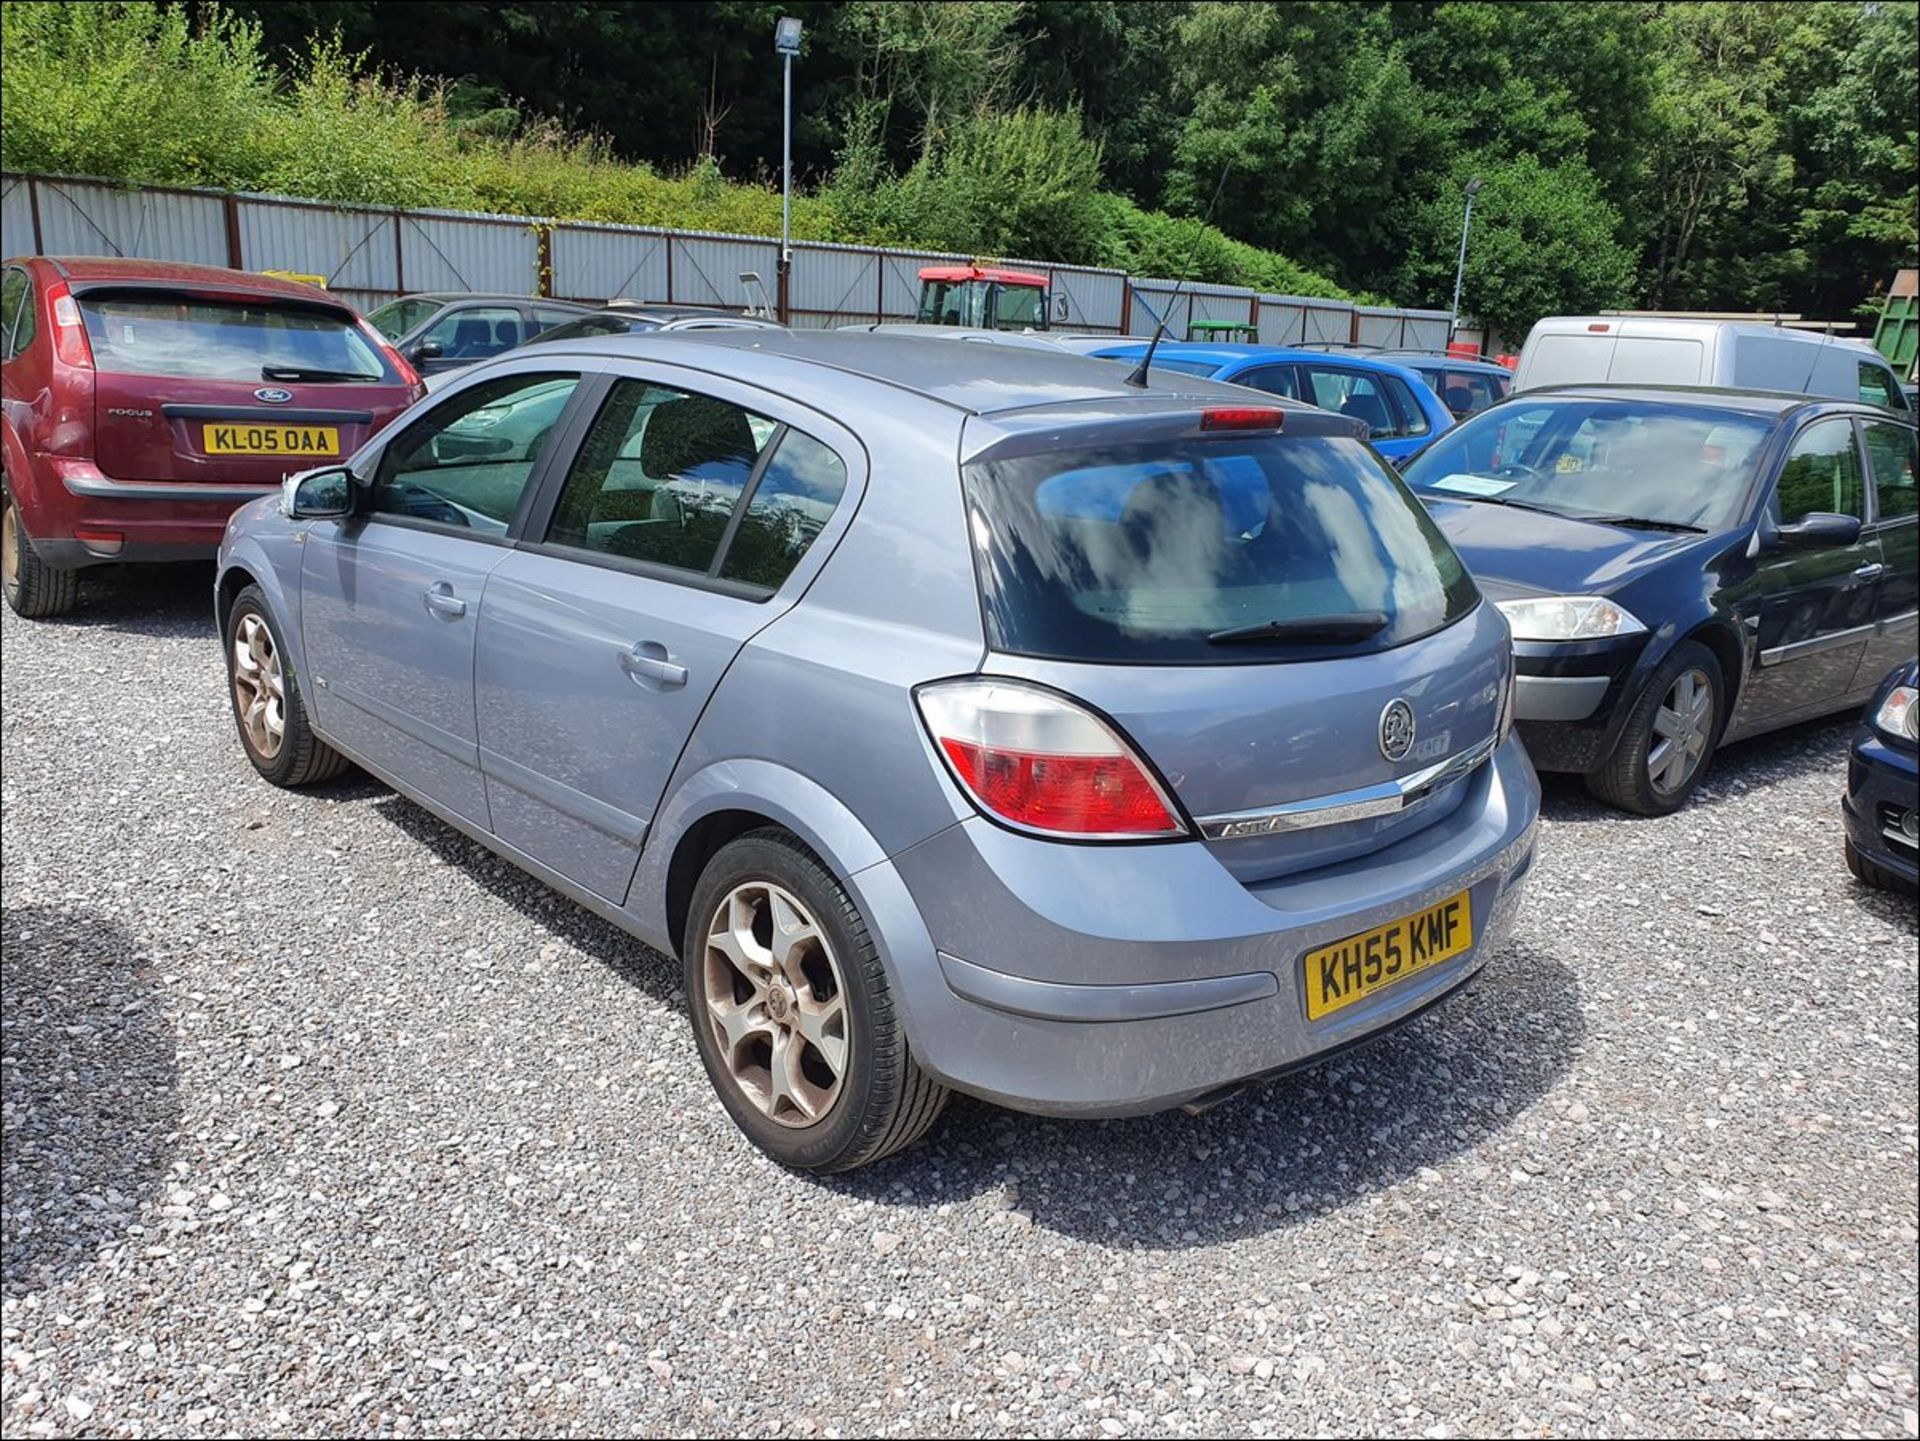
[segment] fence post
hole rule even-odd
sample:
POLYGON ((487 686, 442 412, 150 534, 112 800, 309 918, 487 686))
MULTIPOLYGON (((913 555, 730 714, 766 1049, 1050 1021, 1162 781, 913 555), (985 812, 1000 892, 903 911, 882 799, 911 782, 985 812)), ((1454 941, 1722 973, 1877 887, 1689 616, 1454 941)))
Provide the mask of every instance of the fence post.
POLYGON ((537 295, 548 299, 553 295, 552 282, 552 227, 550 222, 543 222, 536 225, 537 249, 537 295))
POLYGON ((224 196, 224 215, 229 268, 237 270, 244 269, 244 257, 241 233, 238 196, 228 191, 224 196))
POLYGON ((1132 295, 1130 277, 1123 276, 1122 304, 1119 333, 1123 336, 1131 336, 1131 311, 1132 295))
POLYGON ((885 323, 884 300, 886 273, 886 260, 881 251, 876 248, 873 255, 876 272, 876 297, 875 324, 885 323))
MULTIPOLYGON (((673 237, 671 233, 667 233, 662 240, 665 248, 666 294, 665 301, 670 304, 674 302, 673 237)), ((785 322, 784 303, 783 301, 781 320, 785 322)))
POLYGON ((27 181, 33 236, 34 250, 36 254, 44 254, 45 248, 42 238, 40 213, 36 182, 30 174, 27 181))
POLYGON ((392 214, 391 221, 394 232, 395 260, 395 284, 397 293, 403 295, 407 292, 404 275, 404 249, 402 227, 402 212, 396 208, 392 214))

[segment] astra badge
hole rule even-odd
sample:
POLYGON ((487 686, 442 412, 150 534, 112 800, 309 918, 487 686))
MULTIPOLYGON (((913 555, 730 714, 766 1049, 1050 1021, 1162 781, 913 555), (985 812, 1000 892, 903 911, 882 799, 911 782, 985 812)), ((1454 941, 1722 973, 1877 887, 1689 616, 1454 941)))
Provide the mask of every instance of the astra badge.
POLYGON ((1398 761, 1406 757, 1413 748, 1416 731, 1416 723, 1412 709, 1404 699, 1395 698, 1383 709, 1379 722, 1379 744, 1382 754, 1390 761, 1398 761))

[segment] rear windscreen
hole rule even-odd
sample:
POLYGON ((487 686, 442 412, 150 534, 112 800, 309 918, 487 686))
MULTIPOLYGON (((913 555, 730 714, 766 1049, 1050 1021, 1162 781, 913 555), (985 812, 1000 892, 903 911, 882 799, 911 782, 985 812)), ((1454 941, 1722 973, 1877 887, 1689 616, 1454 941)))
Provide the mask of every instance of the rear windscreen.
POLYGON ((318 307, 264 303, 225 303, 147 294, 87 294, 78 299, 98 371, 183 378, 244 381, 385 382, 397 380, 383 356, 347 314, 318 307))
POLYGON ((1045 452, 977 463, 964 469, 990 643, 996 650, 1064 660, 1145 663, 1228 663, 1314 657, 1382 649, 1431 633, 1470 611, 1478 595, 1460 560, 1413 497, 1360 441, 1342 437, 1266 435, 1169 441, 1045 452), (1236 628, 1364 614, 1383 614, 1386 624, 1363 641, 1335 644, 1277 641, 1221 643, 1219 635, 1236 628))

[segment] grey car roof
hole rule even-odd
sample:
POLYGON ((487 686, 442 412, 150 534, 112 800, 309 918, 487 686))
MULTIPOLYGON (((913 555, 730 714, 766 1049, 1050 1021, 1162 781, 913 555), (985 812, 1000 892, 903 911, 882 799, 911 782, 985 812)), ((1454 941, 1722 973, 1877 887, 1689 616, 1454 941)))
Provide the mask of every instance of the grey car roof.
MULTIPOLYGON (((743 329, 671 332, 584 338, 544 347, 548 355, 569 351, 612 357, 651 358, 711 368, 716 347, 736 352, 727 358, 728 375, 777 390, 783 377, 825 368, 924 396, 966 413, 985 415, 1074 402, 1181 398, 1248 401, 1245 389, 1174 372, 1156 372, 1146 389, 1128 386, 1124 367, 1054 349, 956 344, 943 339, 872 332, 743 329)), ((1265 397, 1262 402, 1289 409, 1276 397, 1265 397)))

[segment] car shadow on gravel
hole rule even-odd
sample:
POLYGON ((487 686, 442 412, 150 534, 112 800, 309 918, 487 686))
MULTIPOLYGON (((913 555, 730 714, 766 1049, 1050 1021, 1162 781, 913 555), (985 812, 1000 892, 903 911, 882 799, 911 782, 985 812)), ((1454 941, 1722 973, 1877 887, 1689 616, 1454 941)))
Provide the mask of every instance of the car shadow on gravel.
MULTIPOLYGON (((1125 1247, 1171 1249, 1210 1245, 1294 1225, 1366 1201, 1428 1169, 1457 1164, 1514 1166, 1514 1159, 1476 1163, 1471 1154, 1559 1084, 1583 1044, 1578 978, 1564 963, 1538 950, 1517 946, 1494 958, 1477 984, 1403 1028, 1361 1048, 1258 1086, 1195 1118, 1179 1111, 1112 1122, 1061 1121, 1018 1114, 959 1097, 923 1145, 877 1167, 822 1183, 846 1194, 892 1206, 936 1207, 993 1193, 1014 1212, 1005 1224, 1030 1224, 1078 1239, 1125 1247)), ((1415 1192, 1379 1216, 1382 1229, 1419 1226, 1418 1213, 1432 1203, 1415 1192)))
POLYGON ((0 1014, 0 1068, 4 1075, 4 1105, 0 1107, 0 1173, 4 1178, 4 1205, 0 1207, 0 1290, 10 1299, 55 1284, 90 1262, 101 1248, 122 1240, 161 1181, 180 1121, 174 1032, 150 962, 127 931, 93 911, 25 905, 0 912, 0 970, 6 1003, 0 1014))
MULTIPOLYGON (((628 983, 663 1002, 679 1003, 680 964, 551 888, 402 795, 380 788, 383 793, 373 808, 448 865, 456 867, 528 919, 602 963, 628 983)), ((336 792, 337 798, 352 798, 353 791, 336 792)))
POLYGON ((202 563, 139 564, 92 567, 82 572, 76 609, 61 616, 30 622, 37 626, 86 630, 103 629, 159 638, 214 636, 213 604, 214 567, 211 561, 202 563))
MULTIPOLYGON (((1804 764, 1821 764, 1844 757, 1858 718, 1851 713, 1803 722, 1728 746, 1716 753, 1702 786, 1678 816, 1743 799, 1754 789, 1777 781, 1804 764)), ((1543 813, 1554 822, 1646 822, 1594 799, 1578 775, 1542 772, 1543 813)), ((1840 855, 1840 791, 1836 787, 1833 806, 1835 857, 1840 855)))

